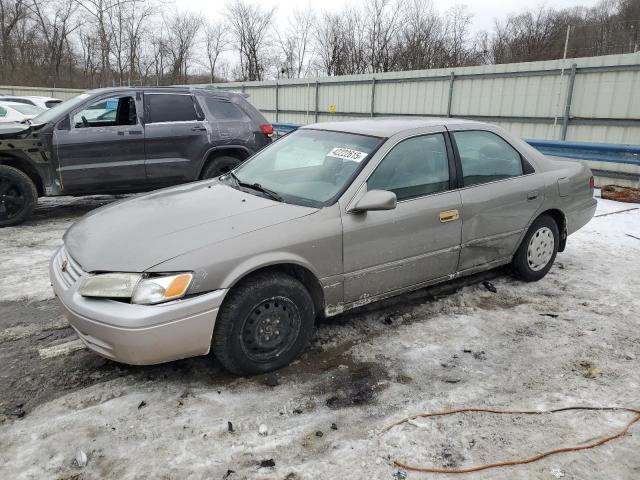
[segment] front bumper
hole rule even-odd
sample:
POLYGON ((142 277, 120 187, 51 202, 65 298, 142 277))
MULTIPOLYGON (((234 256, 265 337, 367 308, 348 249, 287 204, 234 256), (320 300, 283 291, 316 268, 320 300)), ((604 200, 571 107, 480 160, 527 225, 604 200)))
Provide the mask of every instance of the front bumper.
POLYGON ((78 291, 83 279, 87 275, 62 247, 53 257, 49 266, 49 273, 54 292, 62 304, 70 324, 87 347, 100 355, 119 362, 137 365, 155 364, 208 353, 216 317, 227 290, 223 289, 185 299, 157 305, 136 305, 113 300, 82 297, 78 291))

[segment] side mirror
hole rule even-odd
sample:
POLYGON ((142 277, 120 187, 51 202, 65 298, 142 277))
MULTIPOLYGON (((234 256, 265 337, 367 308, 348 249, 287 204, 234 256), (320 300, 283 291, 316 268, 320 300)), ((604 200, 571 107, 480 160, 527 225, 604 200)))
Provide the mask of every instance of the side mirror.
POLYGON ((354 212, 359 212, 389 210, 395 209, 397 204, 397 199, 396 194, 390 191, 382 190, 370 190, 364 194, 364 196, 358 201, 353 210, 354 212))

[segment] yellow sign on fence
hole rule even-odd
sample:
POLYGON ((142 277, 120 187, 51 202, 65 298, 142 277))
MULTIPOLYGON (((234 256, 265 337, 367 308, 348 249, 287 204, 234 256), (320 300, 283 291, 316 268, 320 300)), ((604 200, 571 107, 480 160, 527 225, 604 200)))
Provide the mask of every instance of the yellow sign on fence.
POLYGON ((336 113, 337 109, 336 105, 334 104, 330 104, 328 109, 330 113, 336 113))

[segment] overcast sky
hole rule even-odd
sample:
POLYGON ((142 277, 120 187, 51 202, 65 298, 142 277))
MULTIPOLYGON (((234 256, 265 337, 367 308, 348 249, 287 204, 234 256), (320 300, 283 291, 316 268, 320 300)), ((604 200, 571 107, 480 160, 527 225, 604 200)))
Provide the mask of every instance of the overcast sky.
MULTIPOLYGON (((510 2, 506 0, 474 0, 452 1, 438 1, 434 0, 433 4, 438 11, 445 11, 452 6, 460 4, 467 5, 470 12, 474 14, 473 32, 492 28, 495 18, 501 19, 510 13, 522 11, 531 6, 535 6, 543 3, 556 8, 560 8, 576 6, 583 6, 590 7, 596 4, 597 0, 558 0, 543 2, 536 1, 524 2, 510 2)), ((265 6, 276 6, 281 18, 296 8, 302 8, 310 3, 316 11, 324 10, 339 11, 346 3, 361 3, 360 0, 325 0, 310 2, 303 0, 250 0, 265 6)), ((217 18, 221 16, 229 0, 174 0, 179 10, 189 10, 202 13, 208 17, 217 18)))

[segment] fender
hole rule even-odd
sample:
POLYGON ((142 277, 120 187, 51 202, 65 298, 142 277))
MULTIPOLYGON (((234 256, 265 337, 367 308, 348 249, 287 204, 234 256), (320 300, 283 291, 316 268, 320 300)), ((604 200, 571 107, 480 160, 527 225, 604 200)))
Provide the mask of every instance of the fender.
POLYGON ((230 144, 228 145, 224 145, 216 146, 212 147, 205 151, 199 163, 197 174, 197 180, 201 177, 203 171, 208 157, 215 151, 234 150, 241 150, 247 153, 247 159, 254 154, 250 149, 243 145, 230 144))
POLYGON ((300 256, 289 252, 266 252, 247 259, 238 265, 225 275, 221 283, 221 288, 231 288, 235 285, 242 279, 254 272, 263 268, 286 264, 299 266, 309 271, 319 283, 320 281, 317 271, 307 260, 300 256))

